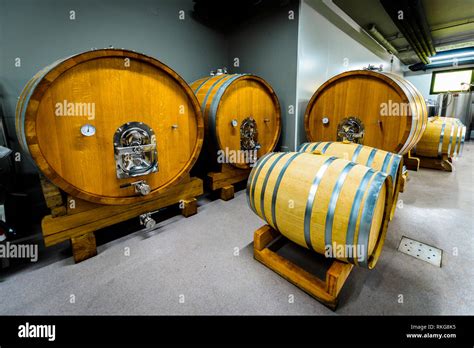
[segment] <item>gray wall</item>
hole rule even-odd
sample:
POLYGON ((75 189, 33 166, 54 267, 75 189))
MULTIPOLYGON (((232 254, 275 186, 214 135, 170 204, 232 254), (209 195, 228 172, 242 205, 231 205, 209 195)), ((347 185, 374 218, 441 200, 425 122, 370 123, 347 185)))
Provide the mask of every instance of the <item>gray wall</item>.
POLYGON ((264 78, 274 89, 279 99, 282 112, 282 132, 280 138, 280 143, 276 150, 291 150, 294 139, 295 114, 289 113, 290 104, 295 110, 296 100, 296 86, 298 31, 298 15, 299 1, 291 0, 288 6, 254 19, 244 24, 229 35, 229 66, 231 72, 251 73, 264 78), (233 67, 234 58, 239 58, 240 67, 233 67), (294 11, 294 20, 289 19, 289 11, 294 11))
POLYGON ((425 99, 435 99, 438 97, 435 95, 430 95, 430 89, 432 76, 432 72, 427 73, 424 72, 420 74, 407 75, 406 73, 404 77, 409 81, 412 82, 423 95, 425 99))
MULTIPOLYGON (((227 43, 224 35, 208 28, 192 19, 190 15, 193 4, 191 0, 24 0, 0 0, 0 103, 6 117, 9 135, 15 137, 14 121, 16 100, 27 81, 40 69, 60 58, 93 48, 114 47, 132 49, 155 57, 175 70, 187 81, 191 82, 207 74, 213 67, 226 65, 228 61, 227 43), (69 20, 70 10, 75 10, 76 20, 69 20), (185 10, 185 20, 179 20, 179 10, 185 10), (17 57, 21 57, 21 67, 15 67, 14 62, 17 57)), ((34 168, 29 160, 23 160, 20 164, 22 172, 34 172, 34 168)), ((14 149, 18 151, 18 146, 13 144, 14 149)))
MULTIPOLYGON (((298 45, 298 62, 297 95, 298 105, 297 134, 294 147, 307 140, 304 128, 304 113, 309 100, 320 85, 333 76, 348 70, 360 69, 369 64, 377 65, 384 64, 384 71, 390 71, 401 74, 400 63, 395 56, 393 65, 390 64, 390 55, 379 53, 380 48, 375 45, 368 48, 346 33, 347 28, 341 28, 332 23, 327 17, 330 12, 321 0, 303 0, 301 5, 299 26, 298 45)), ((335 22, 341 25, 341 19, 337 18, 335 22)))

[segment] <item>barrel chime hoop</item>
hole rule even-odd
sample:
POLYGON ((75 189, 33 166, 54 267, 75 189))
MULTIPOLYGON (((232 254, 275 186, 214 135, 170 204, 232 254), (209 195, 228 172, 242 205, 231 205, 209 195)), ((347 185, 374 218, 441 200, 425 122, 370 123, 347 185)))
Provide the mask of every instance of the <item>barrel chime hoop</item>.
POLYGON ((250 74, 236 74, 225 81, 218 89, 213 99, 210 107, 209 116, 209 125, 215 145, 217 143, 216 124, 217 110, 222 97, 229 86, 236 80, 241 77, 250 74))
POLYGON ((291 155, 289 159, 287 161, 282 168, 282 169, 278 175, 273 191, 272 196, 271 211, 272 215, 272 219, 274 226, 274 228, 278 230, 277 222, 276 217, 276 203, 279 187, 285 173, 290 164, 299 156, 303 153, 297 153, 292 155, 291 155))
POLYGON ((283 152, 283 153, 278 154, 276 158, 272 163, 269 168, 265 176, 262 186, 260 197, 260 208, 262 216, 266 221, 265 206, 264 201, 267 184, 270 176, 277 163, 279 162, 282 157, 286 155, 287 154, 283 152))
POLYGON ((376 154, 378 150, 375 148, 373 149, 372 149, 370 153, 367 161, 366 164, 367 167, 371 167, 373 161, 376 154))
POLYGON ((256 185, 260 173, 262 169, 265 165, 266 163, 271 157, 274 153, 270 153, 263 157, 265 158, 259 165, 256 172, 254 177, 252 179, 251 189, 250 196, 251 207, 253 211, 257 214, 256 209, 254 204, 254 200, 256 185))
MULTIPOLYGON (((446 125, 445 120, 442 126, 440 134, 440 138, 438 148, 438 156, 442 156, 442 149, 444 137, 445 127, 446 125)), ((454 126, 452 124, 451 126, 451 135, 449 143, 448 151, 448 155, 451 147, 451 145, 452 138, 454 126)))
POLYGON ((386 152, 388 153, 386 154, 382 165, 381 171, 384 172, 386 172, 387 168, 391 158, 392 158, 392 154, 390 152, 386 152))
POLYGON ((397 176, 398 174, 398 170, 399 164, 402 159, 402 156, 397 154, 393 154, 393 157, 392 164, 389 176, 392 177, 392 180, 395 186, 397 176))
MULTIPOLYGON (((449 141, 448 151, 447 152, 449 157, 451 157, 452 141, 453 141, 454 129, 455 125, 453 124, 451 124, 450 140, 449 141)), ((453 156, 455 152, 455 150, 454 149, 453 152, 453 156)))
MULTIPOLYGON (((312 143, 308 143, 308 144, 304 149, 304 151, 308 150, 308 149, 311 144, 312 143)), ((317 147, 320 143, 318 141, 317 145, 312 145, 315 146, 317 147)))
POLYGON ((337 159, 336 157, 329 157, 318 170, 315 176, 311 187, 309 192, 305 210, 304 221, 304 236, 308 249, 314 250, 311 240, 311 215, 313 210, 314 200, 321 180, 324 174, 333 161, 337 159))
POLYGON ((304 151, 302 152, 306 151, 306 150, 309 146, 311 143, 309 142, 307 143, 303 143, 301 149, 301 151, 304 151))
POLYGON ((224 79, 229 78, 234 75, 223 75, 215 81, 214 82, 210 87, 204 99, 203 100, 201 107, 203 113, 205 113, 205 112, 207 101, 210 95, 214 88, 220 81, 224 79))
MULTIPOLYGON (((376 172, 372 169, 369 169, 364 175, 360 183, 353 201, 351 209, 349 216, 349 220, 347 229, 346 234, 346 245, 353 245, 354 241, 357 223, 358 218, 363 197, 366 190, 368 184, 376 172)), ((353 257, 349 255, 348 262, 355 263, 353 257)))
POLYGON ((456 157, 458 154, 458 146, 461 146, 459 145, 458 145, 461 139, 461 128, 458 124, 457 135, 453 157, 456 157))
MULTIPOLYGON (((255 174, 255 169, 250 172, 249 177, 247 181, 246 192, 247 200, 248 204, 252 209, 255 213, 255 211, 252 206, 252 204, 250 198, 250 192, 255 174)), ((266 154, 265 155, 258 159, 254 165, 254 168, 258 167, 261 162, 267 157, 271 155, 272 154, 271 152, 266 154)))
POLYGON ((322 149, 321 151, 323 155, 325 153, 329 146, 333 144, 333 142, 328 142, 322 149))
POLYGON ((343 185, 349 172, 357 163, 349 162, 345 166, 338 178, 332 192, 329 203, 328 210, 326 215, 325 228, 325 246, 332 245, 332 229, 335 211, 339 196, 343 185))
POLYGON ((301 152, 304 146, 305 146, 309 143, 307 142, 300 144, 297 148, 296 150, 297 152, 301 152))
POLYGON ((377 200, 379 196, 382 187, 387 177, 387 175, 381 172, 377 172, 369 191, 367 194, 366 199, 362 213, 360 224, 357 244, 359 245, 361 240, 364 247, 365 256, 362 262, 360 264, 356 259, 355 261, 359 264, 365 267, 368 267, 369 258, 369 254, 368 247, 369 241, 368 241, 371 228, 372 220, 373 215, 377 200))
POLYGON ((205 78, 203 82, 193 91, 196 95, 201 88, 209 79, 213 77, 214 76, 210 76, 206 78, 205 78))
POLYGON ((355 162, 357 158, 363 147, 362 143, 361 145, 360 143, 355 150, 352 157, 351 161, 354 162, 355 162))

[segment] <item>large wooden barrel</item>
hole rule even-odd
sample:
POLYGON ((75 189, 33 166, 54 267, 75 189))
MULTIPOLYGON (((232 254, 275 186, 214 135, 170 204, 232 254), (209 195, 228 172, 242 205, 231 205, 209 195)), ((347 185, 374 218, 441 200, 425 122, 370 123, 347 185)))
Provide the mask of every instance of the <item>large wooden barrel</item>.
POLYGON ((464 143, 466 128, 458 118, 446 117, 433 116, 435 117, 430 117, 425 131, 413 152, 417 155, 427 157, 441 157, 446 156, 451 158, 461 154, 464 143))
POLYGON ((379 258, 386 234, 392 202, 392 181, 386 174, 365 166, 332 156, 320 155, 298 152, 270 153, 259 159, 249 177, 247 187, 248 202, 254 212, 289 239, 304 247, 326 256, 330 256, 365 267, 373 268, 379 258), (345 253, 328 255, 328 251, 341 249, 356 251, 355 254, 345 253))
POLYGON ((203 78, 193 82, 191 86, 201 105, 206 127, 206 137, 209 141, 210 156, 217 157, 217 152, 235 153, 242 154, 235 157, 235 161, 230 157, 233 166, 244 169, 249 168, 258 158, 274 149, 279 138, 281 127, 281 113, 278 99, 272 87, 262 78, 248 74, 221 74, 203 78))
POLYGON ((352 143, 348 141, 342 142, 326 142, 304 143, 299 147, 299 152, 303 152, 321 154, 343 158, 347 160, 373 168, 374 170, 384 172, 392 178, 393 188, 393 201, 390 219, 393 218, 396 208, 402 180, 403 162, 403 156, 382 150, 359 144, 352 143))
POLYGON ((204 125, 198 101, 185 81, 174 71, 154 58, 136 52, 120 49, 100 49, 82 53, 60 60, 41 70, 27 84, 21 94, 16 108, 16 125, 18 138, 24 150, 30 154, 39 169, 53 183, 72 196, 93 202, 105 204, 129 204, 153 198, 188 174, 198 156, 203 143, 204 125))
POLYGON ((427 108, 422 95, 410 82, 394 74, 362 70, 356 70, 342 73, 326 81, 314 94, 308 104, 305 114, 305 128, 307 137, 310 142, 321 141, 341 141, 346 139, 350 141, 399 154, 405 154, 414 147, 421 137, 427 122, 427 108))

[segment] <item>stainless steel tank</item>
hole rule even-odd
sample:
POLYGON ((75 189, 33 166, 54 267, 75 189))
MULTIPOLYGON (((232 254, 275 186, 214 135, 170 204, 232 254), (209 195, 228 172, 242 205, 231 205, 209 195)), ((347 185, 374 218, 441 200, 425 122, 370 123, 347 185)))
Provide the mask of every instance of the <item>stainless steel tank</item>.
POLYGON ((472 98, 472 92, 449 92, 445 93, 440 93, 438 96, 438 115, 458 118, 467 128, 466 136, 466 140, 470 139, 471 124, 472 116, 471 108, 472 98))

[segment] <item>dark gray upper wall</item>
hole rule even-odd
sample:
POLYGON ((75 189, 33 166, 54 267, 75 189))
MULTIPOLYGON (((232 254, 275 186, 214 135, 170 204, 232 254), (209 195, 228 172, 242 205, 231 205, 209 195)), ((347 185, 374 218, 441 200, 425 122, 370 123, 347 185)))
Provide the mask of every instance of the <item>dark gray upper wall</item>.
MULTIPOLYGON (((60 58, 93 48, 113 47, 130 49, 153 56, 169 66, 189 82, 206 75, 213 67, 226 65, 228 58, 227 46, 225 36, 193 20, 190 13, 193 7, 193 0, 42 0, 0 0, 0 103, 6 117, 9 135, 15 139, 14 117, 17 98, 26 83, 36 72, 60 58), (179 10, 185 10, 185 20, 179 20, 179 10), (17 57, 21 58, 21 67, 15 67, 15 61, 17 57), (76 19, 70 20, 70 10, 75 11, 76 19)), ((22 161, 26 171, 32 171, 33 167, 29 161, 22 161)), ((12 146, 18 150, 16 142, 12 146)))
POLYGON ((275 150, 284 150, 292 149, 291 144, 293 144, 295 131, 294 127, 296 114, 288 114, 290 104, 294 109, 296 102, 297 51, 298 39, 298 18, 299 0, 292 0, 288 6, 254 19, 244 24, 229 35, 229 54, 230 60, 228 65, 230 72, 251 73, 265 79, 273 88, 279 99, 282 112, 282 132, 280 138, 280 145, 275 150), (234 58, 239 58, 240 67, 233 67, 234 58), (289 19, 289 11, 294 11, 294 20, 289 19))

